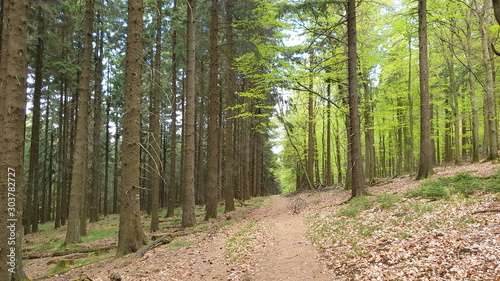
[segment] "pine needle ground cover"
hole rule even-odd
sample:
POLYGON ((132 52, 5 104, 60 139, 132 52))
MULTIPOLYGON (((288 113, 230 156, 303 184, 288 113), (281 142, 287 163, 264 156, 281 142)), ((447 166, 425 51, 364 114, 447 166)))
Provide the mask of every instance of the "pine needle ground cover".
POLYGON ((381 194, 356 198, 340 206, 335 213, 324 213, 313 216, 308 221, 309 225, 308 236, 321 252, 322 261, 341 279, 350 280, 440 280, 444 279, 465 280, 496 280, 500 274, 500 250, 499 246, 500 214, 494 210, 500 209, 500 195, 498 191, 498 175, 485 179, 477 178, 469 174, 458 174, 453 177, 426 181, 418 189, 407 192, 404 197, 396 194, 381 194))

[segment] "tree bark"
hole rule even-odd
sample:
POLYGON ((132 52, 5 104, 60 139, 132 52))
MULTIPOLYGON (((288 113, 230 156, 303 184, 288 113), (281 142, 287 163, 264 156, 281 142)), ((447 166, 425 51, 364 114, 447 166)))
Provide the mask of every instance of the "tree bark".
POLYGON ((149 119, 150 123, 150 150, 148 170, 149 172, 151 199, 151 219, 150 230, 153 232, 159 230, 159 214, 158 216, 159 201, 160 176, 163 170, 161 163, 161 146, 160 148, 161 139, 160 130, 161 130, 159 117, 160 113, 161 95, 160 97, 161 85, 160 73, 161 69, 161 53, 162 47, 161 36, 163 0, 157 0, 156 36, 156 42, 154 63, 153 70, 153 84, 151 92, 149 119))
POLYGON ((470 90, 469 95, 471 105, 472 115, 472 156, 471 163, 479 163, 479 129, 478 112, 476 92, 476 88, 474 74, 474 66, 472 48, 471 36, 472 34, 471 27, 468 21, 466 21, 467 27, 467 34, 466 38, 467 42, 467 65, 469 69, 468 77, 470 90))
POLYGON ((185 121, 185 151, 183 173, 184 173, 183 184, 183 210, 181 223, 182 227, 190 227, 194 225, 196 221, 195 212, 195 158, 196 154, 195 147, 195 107, 196 103, 195 96, 195 85, 196 81, 195 76, 195 30, 195 12, 196 0, 187 0, 187 49, 186 98, 185 121))
POLYGON ((363 163, 361 147, 360 124, 358 105, 359 101, 358 94, 357 69, 357 52, 356 9, 355 0, 349 0, 347 6, 348 43, 348 78, 349 106, 350 132, 350 137, 348 141, 350 142, 351 170, 352 197, 365 195, 363 163))
POLYGON ((493 65, 489 49, 490 39, 489 37, 487 24, 489 24, 491 18, 487 12, 491 9, 490 0, 485 0, 483 8, 481 12, 482 16, 479 22, 483 56, 483 61, 485 68, 485 74, 486 78, 485 84, 486 92, 484 96, 485 126, 485 141, 487 152, 487 160, 494 160, 498 159, 498 146, 497 142, 498 138, 497 133, 497 124, 496 109, 495 84, 493 71, 493 65))
POLYGON ((35 79, 33 103, 33 115, 31 136, 30 155, 28 183, 28 195, 26 199, 25 217, 30 218, 29 224, 25 226, 25 234, 27 226, 29 232, 31 224, 31 232, 38 232, 39 212, 39 188, 40 182, 38 181, 39 171, 39 150, 41 118, 41 110, 40 105, 43 83, 43 76, 42 71, 44 64, 45 38, 44 37, 46 32, 42 8, 38 7, 38 31, 37 48, 35 62, 35 79), (33 200, 31 200, 31 195, 33 195, 33 200))
POLYGON ((207 188, 207 200, 205 220, 217 217, 219 170, 219 152, 220 148, 219 141, 219 115, 220 101, 218 83, 218 59, 219 61, 218 52, 218 20, 219 0, 212 0, 211 11, 210 36, 210 51, 209 49, 210 61, 209 88, 209 115, 207 149, 208 149, 207 160, 208 177, 207 188))
POLYGON ((81 64, 82 68, 79 81, 79 90, 77 120, 73 159, 73 165, 71 181, 71 190, 69 204, 69 208, 68 225, 64 245, 67 245, 81 242, 81 217, 84 212, 84 202, 86 198, 85 193, 87 189, 87 179, 88 143, 89 145, 88 134, 89 106, 90 94, 90 78, 93 34, 94 12, 94 0, 86 0, 86 4, 84 24, 84 44, 81 64))
MULTIPOLYGON (((97 222, 99 219, 99 212, 101 200, 100 201, 102 175, 101 148, 101 140, 102 118, 101 114, 102 110, 103 91, 102 87, 103 77, 103 64, 104 42, 102 26, 97 32, 97 36, 96 49, 94 54, 95 60, 95 81, 94 104, 93 150, 92 157, 92 166, 91 189, 89 204, 90 214, 90 222, 97 222)), ((97 19, 100 20, 100 15, 97 13, 97 19)))
POLYGON ((124 119, 123 138, 123 155, 122 160, 123 166, 119 230, 118 239, 117 256, 122 256, 136 251, 146 244, 146 237, 141 227, 139 198, 140 182, 140 125, 141 95, 142 51, 143 11, 143 0, 128 0, 128 16, 125 79, 124 119))
MULTIPOLYGON (((171 133, 170 148, 170 166, 169 175, 170 175, 168 191, 168 196, 167 217, 171 217, 174 215, 174 211, 176 202, 177 192, 178 189, 176 180, 177 178, 176 172, 177 130, 176 126, 177 112, 177 94, 178 90, 177 83, 177 54, 176 50, 177 42, 177 29, 173 26, 172 37, 172 75, 171 79, 172 89, 172 106, 170 132, 171 133)), ((174 0, 173 13, 177 13, 177 0, 174 0)))
POLYGON ((233 21, 233 16, 234 0, 226 0, 226 19, 227 31, 226 35, 227 39, 227 60, 226 77, 227 105, 229 108, 226 114, 226 129, 225 133, 226 149, 226 183, 224 192, 225 204, 225 213, 235 210, 234 203, 235 191, 235 174, 236 168, 234 162, 235 157, 234 134, 235 131, 234 126, 235 122, 233 118, 235 112, 230 108, 234 106, 235 96, 234 84, 236 79, 236 73, 234 69, 234 46, 233 21))
POLYGON ((0 192, 0 204, 2 208, 0 212, 0 220, 3 225, 0 234, 0 281, 17 280, 23 280, 27 278, 24 272, 22 264, 22 239, 23 233, 22 218, 23 202, 22 197, 24 188, 23 183, 24 149, 25 139, 24 135, 26 114, 25 115, 26 99, 27 55, 27 43, 28 23, 27 19, 28 5, 28 0, 18 0, 16 1, 2 1, 2 26, 0 56, 0 148, 0 185, 2 192, 0 192))
POLYGON ((417 180, 429 177, 433 172, 433 153, 431 138, 431 118, 430 99, 428 83, 428 62, 427 39, 427 17, 426 0, 419 0, 418 4, 419 26, 419 39, 420 89, 420 130, 421 128, 420 137, 420 147, 419 170, 416 178, 417 180))

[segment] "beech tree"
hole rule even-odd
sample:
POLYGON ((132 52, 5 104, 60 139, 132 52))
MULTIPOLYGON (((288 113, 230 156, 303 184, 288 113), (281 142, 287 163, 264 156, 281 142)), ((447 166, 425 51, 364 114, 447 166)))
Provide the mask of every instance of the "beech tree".
POLYGON ((418 5, 419 27, 419 53, 420 87, 420 150, 419 167, 417 177, 417 179, 421 179, 429 177, 433 172, 433 150, 431 140, 431 130, 430 126, 431 118, 430 101, 428 81, 428 63, 427 40, 427 9, 426 0, 419 0, 418 5))

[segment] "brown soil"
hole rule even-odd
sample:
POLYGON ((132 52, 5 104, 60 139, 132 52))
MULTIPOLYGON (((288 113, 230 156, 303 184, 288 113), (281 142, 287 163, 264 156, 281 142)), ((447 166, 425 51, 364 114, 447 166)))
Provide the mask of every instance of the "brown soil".
MULTIPOLYGON (((309 192, 287 197, 277 195, 269 197, 261 207, 239 210, 228 215, 220 215, 218 219, 207 223, 208 230, 199 233, 178 238, 171 244, 151 250, 143 258, 135 259, 131 255, 120 258, 111 257, 105 260, 73 270, 58 276, 43 278, 46 269, 54 266, 57 261, 66 257, 44 258, 25 261, 24 266, 28 276, 42 280, 76 280, 82 276, 86 276, 92 280, 109 280, 112 274, 119 274, 122 280, 301 280, 335 280, 333 272, 324 266, 318 252, 307 237, 307 218, 315 214, 334 211, 342 201, 349 199, 349 192, 341 190, 330 190, 326 192, 309 192), (239 241, 236 247, 230 241, 239 241)), ((479 164, 436 168, 437 176, 451 176, 457 172, 472 171, 481 176, 490 175, 498 168, 500 164, 479 164)), ((417 187, 420 182, 408 177, 392 179, 383 184, 370 188, 369 192, 374 194, 383 192, 398 193, 417 187)), ((106 240, 104 244, 116 243, 116 240, 106 240)))

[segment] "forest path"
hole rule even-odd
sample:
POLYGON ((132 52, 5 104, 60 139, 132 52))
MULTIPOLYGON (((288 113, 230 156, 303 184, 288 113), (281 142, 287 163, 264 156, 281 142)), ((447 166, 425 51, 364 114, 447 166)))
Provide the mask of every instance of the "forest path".
POLYGON ((328 276, 324 268, 318 261, 318 253, 314 247, 306 236, 307 226, 305 221, 307 218, 302 211, 306 206, 306 200, 299 196, 293 197, 285 197, 278 195, 270 196, 271 205, 266 208, 260 208, 256 210, 256 217, 261 218, 261 222, 268 237, 267 246, 265 251, 260 252, 256 254, 257 270, 248 280, 332 280, 332 276, 328 276))

